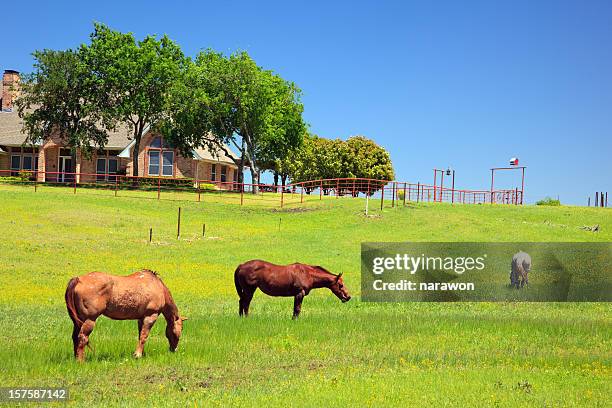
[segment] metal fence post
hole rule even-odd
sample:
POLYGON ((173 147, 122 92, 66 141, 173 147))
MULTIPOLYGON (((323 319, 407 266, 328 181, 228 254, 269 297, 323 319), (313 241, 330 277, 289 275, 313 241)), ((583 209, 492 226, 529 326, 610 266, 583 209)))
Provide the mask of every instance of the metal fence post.
POLYGON ((284 200, 284 189, 281 185, 281 192, 280 207, 283 208, 284 200))
MULTIPOLYGON (((405 207, 406 203, 407 188, 407 184, 405 181, 404 186, 404 191, 403 204, 405 207)), ((409 194, 409 189, 408 192, 409 194)))
POLYGON ((158 176, 158 194, 157 198, 159 201, 160 197, 160 192, 161 184, 161 180, 158 176))

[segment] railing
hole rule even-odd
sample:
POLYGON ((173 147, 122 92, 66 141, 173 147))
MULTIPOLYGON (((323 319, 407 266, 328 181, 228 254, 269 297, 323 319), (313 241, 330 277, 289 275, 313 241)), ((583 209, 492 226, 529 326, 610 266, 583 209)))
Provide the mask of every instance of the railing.
POLYGON ((242 205, 246 202, 282 207, 301 204, 305 202, 334 198, 366 198, 380 201, 380 208, 400 206, 412 202, 445 202, 455 204, 478 204, 493 203, 518 205, 523 203, 523 192, 518 189, 493 191, 452 189, 418 183, 413 183, 360 178, 325 179, 300 182, 282 186, 187 178, 155 177, 133 176, 114 174, 62 172, 48 172, 25 170, 0 170, 0 183, 8 184, 29 185, 36 191, 42 188, 65 187, 60 191, 68 191, 75 194, 79 191, 126 197, 157 199, 212 201, 218 199, 223 202, 234 203, 242 205))

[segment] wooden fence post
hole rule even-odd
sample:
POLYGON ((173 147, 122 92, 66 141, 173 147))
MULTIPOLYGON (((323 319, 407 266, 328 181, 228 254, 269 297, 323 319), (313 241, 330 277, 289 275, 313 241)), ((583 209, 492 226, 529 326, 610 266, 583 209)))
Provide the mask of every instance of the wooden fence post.
POLYGON ((178 210, 177 234, 177 239, 180 239, 180 235, 181 217, 181 207, 179 207, 178 210))
POLYGON ((384 193, 385 187, 383 184, 381 191, 381 203, 380 208, 382 212, 383 209, 384 197, 384 193))

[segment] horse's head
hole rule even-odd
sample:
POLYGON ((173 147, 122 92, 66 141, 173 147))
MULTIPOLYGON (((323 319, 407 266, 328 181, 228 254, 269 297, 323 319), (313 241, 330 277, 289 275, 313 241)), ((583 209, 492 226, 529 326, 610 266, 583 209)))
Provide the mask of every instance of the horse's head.
POLYGON ((349 301, 351 297, 343 281, 342 277, 342 273, 338 274, 333 282, 329 287, 330 289, 343 303, 349 301))
POLYGON ((174 352, 178 347, 179 340, 182 333, 183 321, 188 319, 185 317, 181 317, 177 315, 174 318, 172 322, 170 321, 167 322, 166 331, 166 336, 169 342, 170 347, 170 351, 174 352))

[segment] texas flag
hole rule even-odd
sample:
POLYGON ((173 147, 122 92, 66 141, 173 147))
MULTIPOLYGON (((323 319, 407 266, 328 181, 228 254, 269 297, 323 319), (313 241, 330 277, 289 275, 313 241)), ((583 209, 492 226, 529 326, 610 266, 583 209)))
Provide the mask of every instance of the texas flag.
POLYGON ((519 159, 515 157, 514 157, 510 159, 510 165, 513 166, 517 166, 519 163, 519 159))

